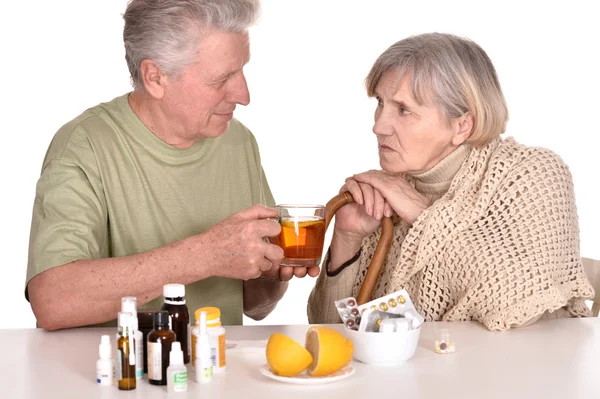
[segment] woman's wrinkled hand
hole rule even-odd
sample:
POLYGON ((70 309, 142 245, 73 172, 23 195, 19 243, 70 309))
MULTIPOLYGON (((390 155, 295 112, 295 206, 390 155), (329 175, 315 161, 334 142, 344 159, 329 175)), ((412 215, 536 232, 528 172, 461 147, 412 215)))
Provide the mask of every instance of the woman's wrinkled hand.
MULTIPOLYGON (((380 217, 382 212, 387 216, 392 214, 387 207, 389 206, 393 212, 410 225, 414 223, 424 210, 428 208, 430 204, 428 200, 412 186, 408 183, 402 174, 390 174, 383 171, 376 170, 373 170, 358 174, 347 180, 346 185, 352 184, 356 183, 361 188, 361 192, 376 193, 380 198, 373 194, 363 196, 364 205, 364 209, 367 214, 375 218, 380 217), (366 189, 365 186, 369 186, 371 190, 366 189)), ((355 196, 355 201, 358 201, 355 196)))

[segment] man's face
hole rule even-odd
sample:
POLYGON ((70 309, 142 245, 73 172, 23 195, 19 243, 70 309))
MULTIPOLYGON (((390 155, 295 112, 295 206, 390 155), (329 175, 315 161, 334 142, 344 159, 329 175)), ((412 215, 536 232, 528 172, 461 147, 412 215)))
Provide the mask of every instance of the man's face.
POLYGON ((248 105, 250 100, 248 88, 242 69, 250 59, 248 33, 230 33, 213 29, 206 31, 198 47, 195 61, 184 69, 179 79, 169 80, 165 87, 165 93, 161 106, 175 135, 186 141, 194 142, 199 139, 219 137, 227 130, 237 104, 248 105))

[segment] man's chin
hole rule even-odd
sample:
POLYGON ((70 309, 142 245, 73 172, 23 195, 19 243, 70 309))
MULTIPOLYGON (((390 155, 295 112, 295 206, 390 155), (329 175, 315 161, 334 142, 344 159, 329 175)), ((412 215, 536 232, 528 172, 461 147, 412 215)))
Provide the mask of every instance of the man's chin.
POLYGON ((219 124, 215 126, 204 134, 202 135, 206 138, 215 138, 219 137, 225 133, 229 128, 230 124, 230 120, 226 122, 220 123, 219 124))

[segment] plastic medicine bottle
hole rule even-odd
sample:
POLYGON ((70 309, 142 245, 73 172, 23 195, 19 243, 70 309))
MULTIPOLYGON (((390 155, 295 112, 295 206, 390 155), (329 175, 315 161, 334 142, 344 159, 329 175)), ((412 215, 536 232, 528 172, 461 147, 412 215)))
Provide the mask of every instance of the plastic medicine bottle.
POLYGON ((224 372, 226 368, 226 332, 224 327, 222 327, 220 319, 220 309, 216 307, 205 307, 195 310, 196 326, 193 331, 192 342, 192 346, 195 350, 195 345, 199 332, 198 322, 200 321, 200 312, 206 312, 207 316, 207 332, 209 336, 211 352, 211 356, 213 367, 213 372, 215 374, 224 372))
POLYGON ((183 354, 180 342, 174 341, 171 346, 169 367, 167 369, 167 389, 169 393, 178 392, 183 392, 187 391, 187 369, 183 362, 183 354))
POLYGON ((101 340, 99 347, 99 358, 96 364, 97 379, 97 383, 102 386, 112 386, 113 380, 113 372, 112 351, 110 339, 110 335, 102 335, 101 340))

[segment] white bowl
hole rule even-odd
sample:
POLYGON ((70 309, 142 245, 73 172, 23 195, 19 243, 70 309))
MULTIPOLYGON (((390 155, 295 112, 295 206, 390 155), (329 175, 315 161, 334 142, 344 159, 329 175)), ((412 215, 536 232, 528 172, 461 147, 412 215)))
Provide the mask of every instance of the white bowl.
POLYGON ((358 360, 364 363, 374 365, 397 365, 402 363, 411 358, 414 354, 418 345, 421 327, 417 329, 399 332, 380 333, 376 332, 360 332, 344 328, 346 337, 352 340, 354 345, 354 357, 358 360))

